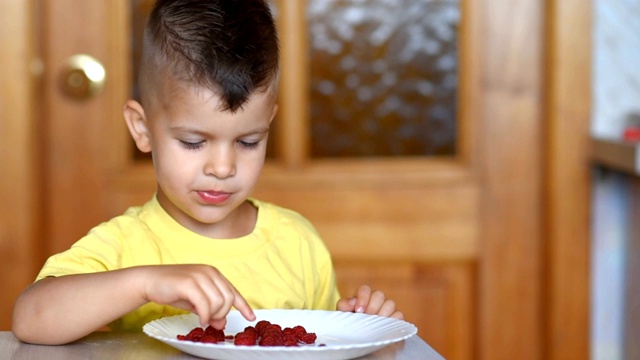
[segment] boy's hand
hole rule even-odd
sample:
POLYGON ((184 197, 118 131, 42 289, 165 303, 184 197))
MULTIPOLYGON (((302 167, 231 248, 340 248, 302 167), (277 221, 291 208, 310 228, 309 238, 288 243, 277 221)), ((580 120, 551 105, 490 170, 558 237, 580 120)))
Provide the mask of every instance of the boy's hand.
POLYGON ((194 312, 198 315, 202 326, 210 325, 221 330, 225 328, 227 315, 233 305, 249 321, 255 320, 255 316, 251 308, 243 297, 236 289, 216 268, 205 265, 161 265, 145 267, 147 274, 145 279, 144 296, 145 300, 161 304, 169 305, 194 312))
POLYGON ((362 313, 385 316, 403 320, 404 318, 402 312, 397 311, 395 302, 393 300, 387 299, 382 291, 378 290, 374 291, 367 285, 362 285, 353 296, 355 297, 340 299, 337 304, 337 310, 341 311, 350 312, 362 313))

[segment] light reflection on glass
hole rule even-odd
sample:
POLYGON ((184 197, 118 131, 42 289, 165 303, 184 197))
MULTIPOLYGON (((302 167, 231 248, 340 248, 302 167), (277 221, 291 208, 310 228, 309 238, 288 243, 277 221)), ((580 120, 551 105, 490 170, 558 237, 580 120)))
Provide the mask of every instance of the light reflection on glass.
POLYGON ((455 153, 457 72, 457 30, 460 16, 459 1, 415 0, 345 0, 341 1, 309 0, 307 8, 311 71, 311 90, 312 152, 313 157, 345 157, 435 155, 451 155, 455 153))

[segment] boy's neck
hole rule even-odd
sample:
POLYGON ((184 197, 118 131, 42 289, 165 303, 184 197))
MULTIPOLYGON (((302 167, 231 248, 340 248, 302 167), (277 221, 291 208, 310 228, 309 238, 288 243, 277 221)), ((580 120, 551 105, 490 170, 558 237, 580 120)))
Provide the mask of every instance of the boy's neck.
POLYGON ((169 201, 161 192, 158 192, 157 197, 160 205, 174 220, 187 229, 202 236, 214 239, 236 239, 251 234, 255 228, 257 222, 258 210, 250 201, 246 200, 221 221, 214 223, 205 223, 198 221, 175 207, 169 201))

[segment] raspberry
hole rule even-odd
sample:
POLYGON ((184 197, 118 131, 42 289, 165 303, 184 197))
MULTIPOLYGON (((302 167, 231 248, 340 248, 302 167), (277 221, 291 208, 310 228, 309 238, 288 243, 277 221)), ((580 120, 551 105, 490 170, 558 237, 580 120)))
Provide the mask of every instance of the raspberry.
POLYGON ((220 342, 218 337, 206 334, 201 338, 200 338, 199 342, 206 343, 216 343, 220 342))
POLYGON ((283 332, 277 329, 267 329, 262 335, 262 337, 272 336, 277 337, 283 337, 283 332))
POLYGON ((306 329, 302 326, 299 325, 292 328, 297 334, 305 334, 307 333, 306 329))
POLYGON ((317 337, 315 333, 306 333, 308 334, 304 334, 298 339, 302 342, 308 344, 312 344, 316 341, 317 337))
POLYGON ((258 332, 255 328, 251 326, 247 326, 244 330, 243 332, 252 334, 257 338, 259 336, 258 332))
POLYGON ((179 340, 184 340, 198 342, 204 335, 204 329, 200 328, 201 327, 197 327, 193 329, 186 335, 178 335, 182 337, 183 338, 179 340))
POLYGON ((256 345, 256 337, 249 333, 244 332, 236 335, 234 340, 234 344, 237 345, 252 346, 256 345))
POLYGON ((283 346, 284 344, 284 339, 276 336, 265 336, 260 339, 259 344, 261 346, 283 346))
POLYGON ((265 329, 271 324, 270 322, 265 320, 262 320, 258 322, 255 327, 259 335, 262 335, 265 329))
POLYGON ((215 340, 215 342, 224 342, 225 340, 225 335, 223 330, 216 329, 212 326, 208 326, 205 330, 205 336, 208 336, 215 340))
MULTIPOLYGON (((219 330, 209 326, 205 329, 198 327, 194 328, 187 335, 177 335, 177 340, 183 340, 206 343, 217 343, 233 340, 235 345, 246 346, 298 346, 302 343, 307 344, 313 344, 317 339, 316 333, 308 333, 304 327, 299 325, 298 326, 283 328, 279 325, 265 320, 260 320, 255 326, 247 326, 243 331, 238 333, 234 336, 225 334, 223 330, 219 330)), ((319 344, 319 346, 327 346, 324 344, 319 344)))

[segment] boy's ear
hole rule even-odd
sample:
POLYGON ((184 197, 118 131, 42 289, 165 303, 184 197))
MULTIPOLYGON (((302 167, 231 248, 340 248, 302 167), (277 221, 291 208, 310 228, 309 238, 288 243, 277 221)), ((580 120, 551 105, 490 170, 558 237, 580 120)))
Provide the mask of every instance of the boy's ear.
POLYGON ((275 103, 273 108, 270 120, 269 119, 269 123, 271 123, 275 117, 279 109, 279 107, 277 103, 275 103))
POLYGON ((142 105, 138 102, 134 100, 127 100, 123 109, 123 114, 130 133, 138 149, 146 154, 151 151, 151 138, 147 121, 142 105))

